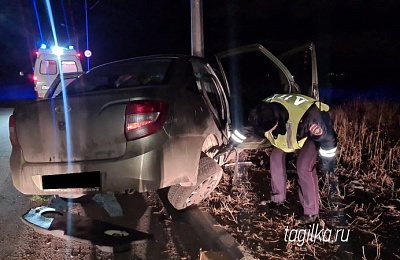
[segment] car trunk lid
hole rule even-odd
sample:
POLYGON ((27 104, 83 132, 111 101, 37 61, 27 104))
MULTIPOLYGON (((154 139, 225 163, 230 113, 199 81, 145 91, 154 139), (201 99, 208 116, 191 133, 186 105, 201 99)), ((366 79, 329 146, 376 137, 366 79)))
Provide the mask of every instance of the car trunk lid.
POLYGON ((23 152, 24 159, 29 162, 67 162, 69 156, 71 161, 76 161, 110 159, 120 157, 125 153, 126 145, 126 141, 124 132, 125 116, 125 109, 129 99, 119 99, 112 95, 90 95, 86 96, 68 98, 68 105, 64 106, 62 99, 46 100, 28 104, 14 110, 14 117, 18 139, 23 152))

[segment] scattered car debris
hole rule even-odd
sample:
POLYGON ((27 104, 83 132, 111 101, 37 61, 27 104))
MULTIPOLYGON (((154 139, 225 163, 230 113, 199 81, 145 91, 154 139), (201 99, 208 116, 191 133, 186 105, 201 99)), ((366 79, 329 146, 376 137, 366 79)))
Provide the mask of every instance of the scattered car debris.
POLYGON ((55 210, 56 209, 43 206, 34 209, 30 209, 27 213, 22 216, 23 219, 32 224, 45 229, 49 229, 54 219, 43 216, 42 214, 48 212, 55 212, 55 210))
POLYGON ((153 238, 153 235, 142 232, 132 229, 102 221, 61 211, 57 211, 53 208, 41 206, 36 208, 31 209, 21 217, 24 223, 31 227, 37 232, 42 234, 51 235, 66 239, 74 239, 83 242, 87 242, 99 246, 99 249, 106 252, 122 252, 131 249, 131 243, 142 241, 153 238))

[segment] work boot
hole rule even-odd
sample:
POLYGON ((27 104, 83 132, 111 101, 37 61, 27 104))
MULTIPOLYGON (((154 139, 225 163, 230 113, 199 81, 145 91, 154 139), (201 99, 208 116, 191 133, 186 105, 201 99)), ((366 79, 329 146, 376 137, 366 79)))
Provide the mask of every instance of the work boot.
POLYGON ((318 214, 316 215, 304 215, 299 218, 297 222, 300 225, 307 225, 311 224, 316 223, 319 221, 319 216, 318 214))

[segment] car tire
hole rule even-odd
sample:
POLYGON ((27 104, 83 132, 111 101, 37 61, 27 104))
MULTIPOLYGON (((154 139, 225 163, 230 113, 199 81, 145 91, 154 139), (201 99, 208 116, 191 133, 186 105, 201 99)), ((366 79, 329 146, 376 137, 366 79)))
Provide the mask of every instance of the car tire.
POLYGON ((223 172, 221 167, 211 158, 202 153, 199 164, 198 175, 197 180, 197 184, 193 186, 186 187, 179 185, 171 186, 168 192, 168 199, 172 206, 178 210, 181 210, 193 205, 196 205, 209 196, 209 195, 217 186, 222 176, 223 172))

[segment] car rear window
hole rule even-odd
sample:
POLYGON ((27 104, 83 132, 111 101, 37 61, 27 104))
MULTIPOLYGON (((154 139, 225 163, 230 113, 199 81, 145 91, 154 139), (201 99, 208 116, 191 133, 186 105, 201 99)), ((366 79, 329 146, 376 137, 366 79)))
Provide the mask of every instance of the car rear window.
POLYGON ((156 85, 167 84, 168 79, 167 75, 170 70, 174 59, 172 58, 155 58, 153 59, 141 59, 135 60, 135 59, 111 63, 95 68, 83 75, 77 80, 70 85, 67 89, 67 94, 72 95, 79 95, 85 93, 111 89, 124 88, 128 88, 149 85, 156 85))
POLYGON ((57 74, 57 64, 55 60, 42 60, 40 64, 40 74, 50 75, 54 75, 57 74))

